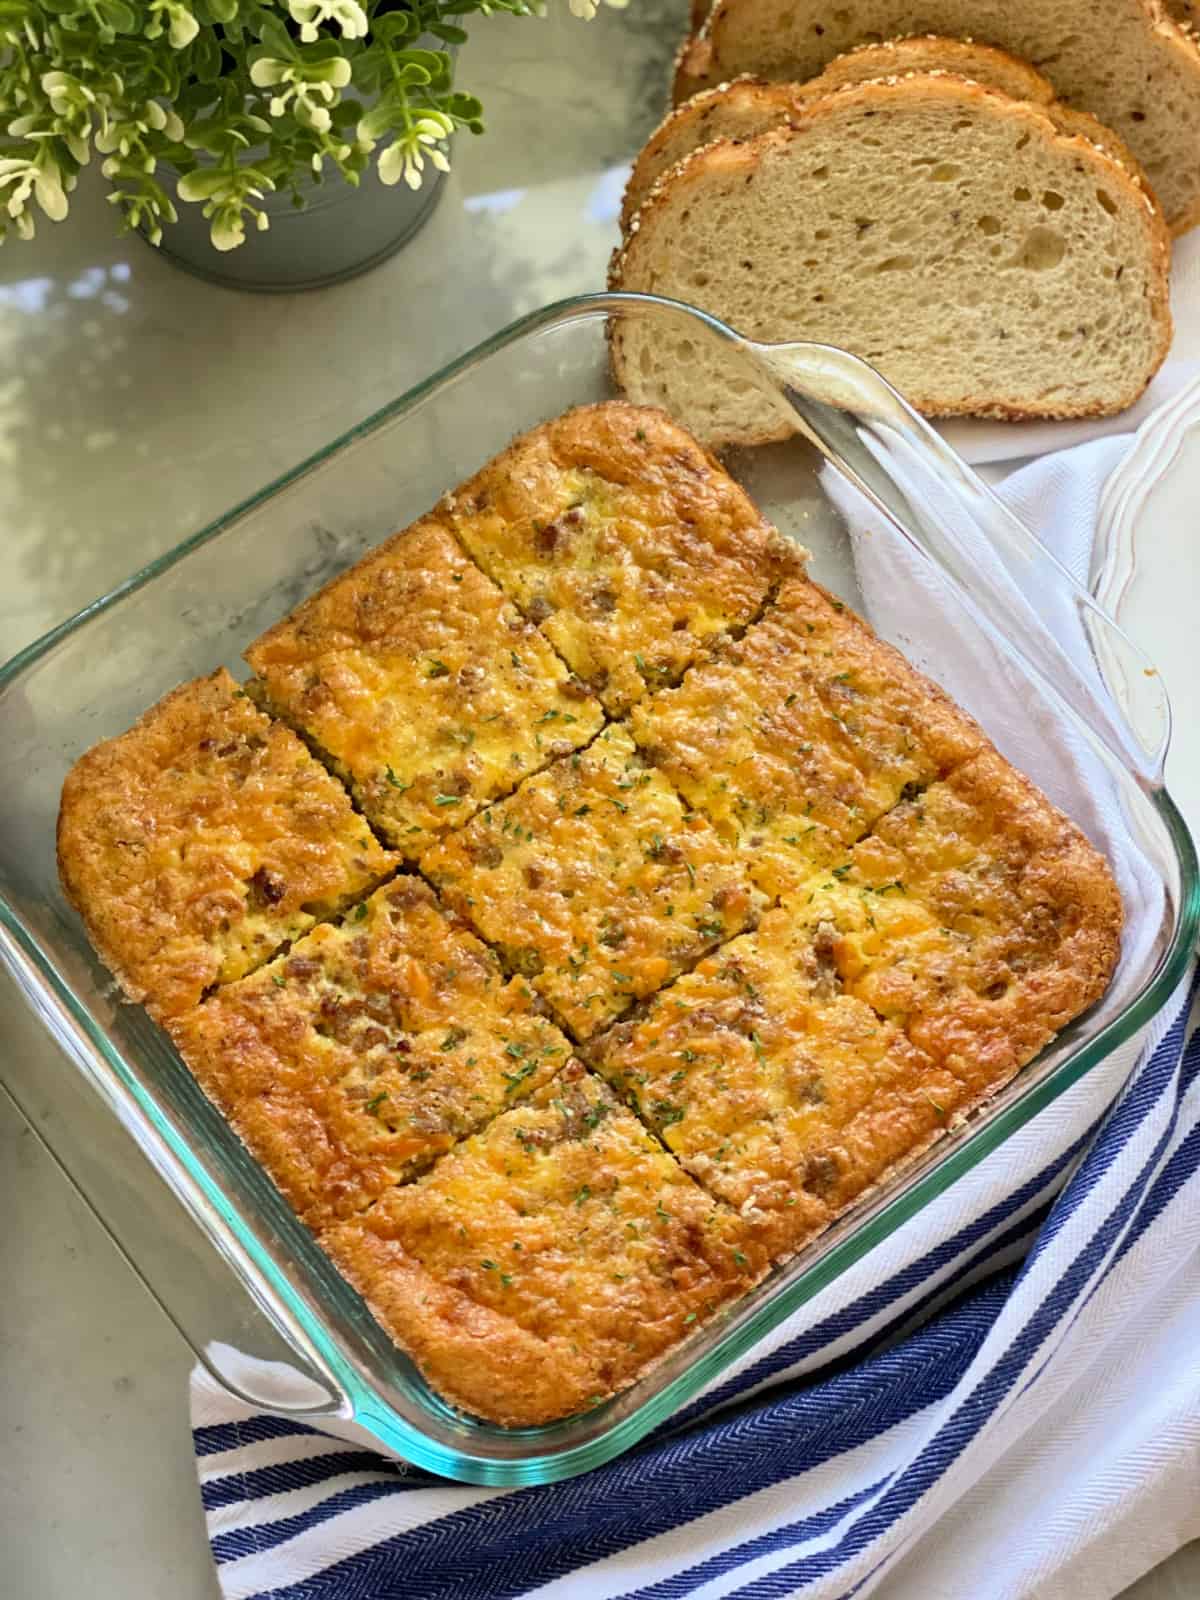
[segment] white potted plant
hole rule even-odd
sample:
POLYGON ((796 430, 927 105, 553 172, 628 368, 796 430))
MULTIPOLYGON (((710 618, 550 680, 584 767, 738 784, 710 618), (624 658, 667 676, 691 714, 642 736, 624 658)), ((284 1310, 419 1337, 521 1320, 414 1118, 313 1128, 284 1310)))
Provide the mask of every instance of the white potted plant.
MULTIPOLYGON (((460 23, 473 11, 536 15, 541 0, 0 0, 0 236, 33 237, 37 211, 55 222, 65 218, 78 173, 98 151, 113 203, 129 225, 193 270, 255 288, 295 288, 333 281, 362 269, 397 248, 428 213, 438 180, 448 169, 447 140, 457 128, 482 131, 482 106, 454 85, 454 50, 467 37, 460 23)), ((593 17, 595 0, 569 0, 576 16, 593 17)))

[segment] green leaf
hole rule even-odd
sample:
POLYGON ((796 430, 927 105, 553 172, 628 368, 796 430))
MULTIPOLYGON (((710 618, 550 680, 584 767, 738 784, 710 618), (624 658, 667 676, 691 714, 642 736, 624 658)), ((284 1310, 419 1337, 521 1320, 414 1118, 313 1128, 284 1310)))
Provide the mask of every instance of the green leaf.
MULTIPOLYGON (((216 83, 221 76, 222 66, 222 52, 214 34, 208 30, 201 30, 191 46, 191 69, 197 79, 204 84, 216 83)), ((194 137, 194 131, 189 129, 189 137, 194 137)))
POLYGON ((456 92, 446 97, 442 108, 452 117, 475 131, 482 130, 482 103, 475 97, 466 93, 456 92))
POLYGON ((370 35, 373 40, 385 45, 397 44, 418 32, 418 23, 410 11, 395 11, 373 18, 370 25, 370 35))
POLYGON ((446 23, 430 23, 427 31, 436 37, 448 43, 459 45, 466 44, 468 37, 467 32, 463 28, 446 23))
POLYGON ((117 33, 134 33, 137 29, 137 20, 133 9, 122 0, 97 0, 96 10, 106 23, 117 33))
POLYGON ((331 110, 332 120, 334 127, 340 130, 354 126, 363 114, 363 108, 362 103, 353 99, 341 98, 331 110))
POLYGON ((283 23, 277 16, 264 13, 255 30, 271 56, 277 59, 292 61, 299 59, 299 51, 283 23))

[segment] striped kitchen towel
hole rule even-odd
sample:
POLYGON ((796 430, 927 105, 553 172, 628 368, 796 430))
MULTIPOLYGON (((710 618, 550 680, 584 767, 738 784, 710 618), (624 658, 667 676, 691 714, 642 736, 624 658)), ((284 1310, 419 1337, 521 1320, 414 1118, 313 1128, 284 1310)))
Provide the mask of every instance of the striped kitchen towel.
MULTIPOLYGON (((633 1451, 588 1475, 558 1484, 505 1491, 455 1485, 377 1457, 357 1441, 249 1410, 198 1371, 191 1387, 196 1454, 212 1547, 225 1600, 490 1600, 536 1593, 543 1600, 811 1597, 822 1600, 879 1592, 894 1600, 1105 1600, 1200 1531, 1200 1064, 1195 995, 1184 983, 1158 1017, 633 1451)), ((1128 441, 1108 438, 1044 459, 1008 481, 1004 495, 1077 572, 1086 572, 1097 490, 1128 441)), ((1100 842, 1126 824, 1093 766, 1064 740, 1063 768, 1052 787, 1100 842)), ((902 635, 901 595, 918 604, 865 540, 856 554, 872 620, 902 635)), ((1130 949, 1158 927, 1161 885, 1123 881, 1130 949)), ((963 680, 989 666, 964 657, 963 680)), ((1003 747, 1019 761, 1019 726, 1003 747)))

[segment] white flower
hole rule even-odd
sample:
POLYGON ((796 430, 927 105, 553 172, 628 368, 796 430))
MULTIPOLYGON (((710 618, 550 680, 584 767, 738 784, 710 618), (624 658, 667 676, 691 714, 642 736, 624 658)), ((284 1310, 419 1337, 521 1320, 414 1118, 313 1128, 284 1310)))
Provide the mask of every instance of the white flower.
MULTIPOLYGON (((424 163, 426 159, 439 171, 448 172, 451 164, 439 144, 453 131, 453 122, 445 113, 430 111, 418 119, 409 130, 399 136, 385 149, 378 162, 379 178, 386 186, 394 185, 402 179, 414 191, 422 186, 424 163)), ((365 121, 359 123, 360 137, 365 121)))
POLYGON ((212 243, 218 251, 227 252, 243 244, 245 239, 244 221, 240 210, 221 208, 214 212, 211 222, 210 233, 212 243))
POLYGON ((185 48, 199 34, 199 24, 191 12, 182 6, 173 6, 171 10, 171 19, 168 36, 172 46, 177 49, 185 48))
POLYGON ((299 24, 301 41, 310 43, 317 41, 319 25, 326 22, 335 23, 340 27, 343 38, 352 39, 365 37, 368 30, 367 15, 357 0, 288 0, 288 9, 293 20, 299 24))
POLYGON ((569 0, 569 6, 572 14, 581 20, 590 21, 595 17, 598 8, 595 0, 569 0))
POLYGON ((68 213, 68 202, 62 174, 44 145, 34 158, 9 157, 0 159, 0 190, 10 189, 5 207, 21 238, 33 237, 34 223, 27 207, 32 195, 45 215, 52 221, 62 221, 68 213))
POLYGON ((181 198, 190 201, 206 201, 222 195, 228 189, 228 174, 216 168, 198 168, 181 177, 177 186, 181 198))
POLYGON ((34 193, 42 210, 51 221, 62 221, 68 215, 68 203, 60 172, 56 164, 48 159, 41 163, 34 187, 34 193))
POLYGON ((286 75, 291 69, 288 63, 276 58, 263 57, 255 61, 250 70, 250 77, 253 84, 258 87, 271 87, 283 81, 286 75))
POLYGON ((250 74, 252 82, 259 88, 275 87, 281 91, 268 102, 272 117, 283 117, 290 104, 298 121, 319 133, 327 133, 333 124, 329 108, 337 99, 339 90, 349 83, 351 75, 350 63, 339 57, 315 63, 291 63, 274 58, 264 57, 253 63, 250 74))
POLYGON ((199 24, 194 16, 180 0, 151 0, 150 19, 145 28, 145 36, 151 40, 160 36, 163 30, 162 13, 167 17, 169 42, 175 49, 182 49, 192 42, 199 32, 199 24))

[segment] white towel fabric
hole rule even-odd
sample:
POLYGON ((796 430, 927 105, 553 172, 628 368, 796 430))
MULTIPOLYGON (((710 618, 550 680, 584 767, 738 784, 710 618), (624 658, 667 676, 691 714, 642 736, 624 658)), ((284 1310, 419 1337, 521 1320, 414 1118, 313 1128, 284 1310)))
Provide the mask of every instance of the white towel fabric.
MULTIPOLYGON (((615 1463, 567 1483, 508 1491, 449 1484, 373 1456, 359 1444, 251 1411, 198 1372, 192 1390, 197 1459, 215 1559, 226 1600, 488 1600, 535 1593, 543 1600, 660 1600, 885 1594, 898 1600, 1107 1600, 1200 1529, 1200 1053, 1185 981, 1158 1017, 776 1332, 654 1436, 615 1463)), ((1036 462, 1007 480, 1002 495, 1078 577, 1086 578, 1099 488, 1129 442, 1128 435, 1101 438, 1036 462)), ((1026 739, 1035 776, 1105 844, 1125 827, 1098 763, 1068 738, 1047 772, 1044 728, 1029 738, 1017 700, 991 731, 1018 762, 1026 739)), ((906 632, 904 607, 934 604, 913 561, 886 541, 861 536, 855 552, 868 615, 889 637, 906 632)), ((981 671, 1004 692, 1001 669, 960 650, 948 625, 939 675, 970 702, 981 671)), ((1161 891, 1149 873, 1124 880, 1130 950, 1157 926, 1161 891)), ((1200 355, 1200 249, 1191 251, 1195 335, 1177 370, 1185 378, 1200 355)), ((996 449, 978 427, 970 453, 980 460, 996 449)), ((1061 644, 1074 654, 1069 618, 1053 617, 1061 644)), ((1044 435, 1026 430, 1026 452, 1044 435)))

